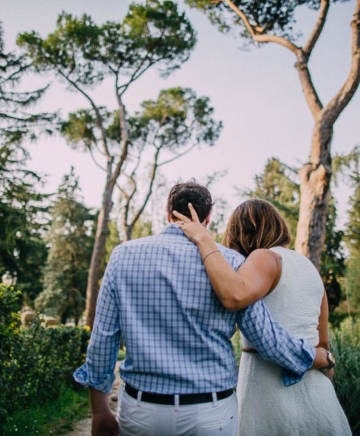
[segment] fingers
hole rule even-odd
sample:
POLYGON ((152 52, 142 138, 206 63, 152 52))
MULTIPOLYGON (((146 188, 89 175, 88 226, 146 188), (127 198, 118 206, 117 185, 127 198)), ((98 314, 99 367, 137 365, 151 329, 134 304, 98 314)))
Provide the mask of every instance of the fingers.
POLYGON ((192 204, 190 203, 188 203, 188 207, 191 214, 192 220, 194 222, 199 222, 199 219, 197 214, 192 204))
POLYGON ((189 223, 191 222, 200 223, 198 216, 192 204, 190 203, 188 203, 188 207, 191 215, 191 219, 182 214, 177 211, 173 210, 172 212, 175 217, 179 219, 184 223, 189 223))
POLYGON ((172 211, 173 215, 177 218, 183 221, 184 222, 191 222, 191 220, 189 218, 182 214, 176 211, 172 211))

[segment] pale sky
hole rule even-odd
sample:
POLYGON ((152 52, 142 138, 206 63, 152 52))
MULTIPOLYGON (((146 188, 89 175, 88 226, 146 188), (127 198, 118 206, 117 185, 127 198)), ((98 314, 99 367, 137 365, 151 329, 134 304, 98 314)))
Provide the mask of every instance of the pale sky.
MULTIPOLYGON (((234 186, 242 189, 253 187, 253 176, 261 172, 267 159, 273 156, 290 165, 296 165, 307 160, 310 151, 311 135, 314 122, 303 97, 296 69, 294 55, 282 47, 273 44, 241 51, 241 40, 234 35, 221 35, 202 13, 184 6, 183 0, 179 0, 179 6, 187 15, 198 34, 198 42, 188 62, 179 70, 166 79, 160 78, 155 71, 148 72, 134 85, 125 98, 125 104, 129 112, 136 110, 144 99, 155 99, 161 89, 177 86, 193 88, 199 96, 209 96, 215 109, 215 118, 224 122, 224 129, 215 147, 192 151, 189 155, 163 168, 170 186, 180 178, 184 180, 194 177, 200 180, 217 170, 227 170, 228 174, 217 186, 215 194, 228 199, 232 209, 239 201, 234 192, 234 186)), ((0 0, 0 4, 6 50, 15 49, 15 37, 19 32, 36 30, 44 37, 55 29, 55 22, 58 15, 63 10, 75 15, 88 14, 99 24, 107 20, 122 20, 131 1, 127 0, 60 0, 0 0)), ((327 103, 342 86, 350 70, 350 22, 355 5, 355 0, 333 5, 323 33, 313 53, 310 63, 312 77, 323 104, 327 103)), ((88 156, 70 149, 61 137, 43 139, 28 146, 32 159, 30 163, 31 168, 47 177, 46 191, 55 191, 63 176, 74 165, 79 178, 86 205, 99 208, 105 178, 103 173, 96 168, 88 156)), ((87 106, 85 100, 78 95, 66 92, 64 87, 53 76, 41 77, 28 76, 24 85, 27 89, 51 82, 50 90, 36 109, 43 110, 61 110, 62 116, 66 116, 67 112, 87 106)), ((334 153, 349 152, 360 140, 359 118, 360 110, 360 92, 358 91, 335 125, 335 133, 332 147, 334 153)), ((305 37, 309 34, 318 14, 303 7, 298 12, 298 26, 305 37)), ((106 83, 92 94, 98 102, 115 109, 115 99, 112 89, 112 83, 106 83)), ((342 219, 345 215, 348 187, 337 193, 342 219)))

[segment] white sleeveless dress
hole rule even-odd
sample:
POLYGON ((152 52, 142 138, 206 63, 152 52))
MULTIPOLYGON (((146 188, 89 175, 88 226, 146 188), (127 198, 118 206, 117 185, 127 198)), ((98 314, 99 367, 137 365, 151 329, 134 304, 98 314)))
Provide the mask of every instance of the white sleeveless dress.
MULTIPOLYGON (((239 422, 240 436, 350 436, 351 432, 347 419, 339 403, 331 381, 318 370, 309 370, 302 381, 290 387, 284 387, 281 378, 281 369, 278 365, 265 361, 257 354, 243 352, 241 358, 237 392, 239 405, 239 422)), ((308 339, 313 345, 317 345, 319 340, 317 327, 324 290, 322 282, 316 269, 307 258, 294 251, 281 247, 275 247, 271 249, 282 258, 282 273, 278 285, 264 300, 273 318, 296 337, 308 339)), ((245 337, 241 336, 243 347, 252 347, 245 337)))

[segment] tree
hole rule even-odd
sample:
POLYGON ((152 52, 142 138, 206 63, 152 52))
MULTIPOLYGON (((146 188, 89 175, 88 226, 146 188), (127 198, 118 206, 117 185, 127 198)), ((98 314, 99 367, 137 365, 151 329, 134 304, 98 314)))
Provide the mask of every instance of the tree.
MULTIPOLYGON (((28 108, 37 103, 44 94, 48 87, 32 91, 24 91, 20 92, 16 89, 24 75, 30 69, 31 64, 25 56, 19 56, 12 52, 5 52, 2 27, 0 21, 0 147, 1 145, 0 154, 3 160, 4 155, 8 154, 6 147, 14 144, 19 147, 22 141, 30 135, 31 140, 36 137, 36 132, 35 127, 49 127, 48 122, 53 121, 55 114, 41 113, 29 113, 28 108)), ((27 156, 24 150, 20 149, 23 155, 27 156)), ((4 172, 5 170, 2 166, 0 171, 4 172)))
POLYGON ((358 88, 360 80, 360 0, 356 0, 353 18, 351 22, 352 34, 352 44, 351 49, 352 59, 349 74, 344 84, 334 97, 324 106, 313 83, 309 67, 309 61, 315 46, 324 28, 330 5, 330 0, 292 0, 284 2, 273 0, 260 1, 254 0, 185 0, 189 5, 203 10, 209 17, 212 23, 218 26, 221 31, 226 31, 232 28, 239 29, 240 37, 251 43, 259 45, 266 43, 276 43, 289 50, 293 53, 296 59, 295 66, 298 72, 305 99, 314 119, 314 126, 309 161, 299 170, 301 198, 299 219, 295 246, 297 250, 310 258, 316 267, 320 267, 321 252, 325 235, 326 216, 330 195, 330 182, 332 173, 331 164, 331 146, 334 124, 350 101, 358 88), (314 27, 303 47, 296 45, 293 28, 295 10, 302 5, 306 5, 310 8, 318 10, 318 17, 314 27))
POLYGON ((346 264, 346 276, 345 284, 348 296, 352 306, 357 309, 360 308, 360 147, 356 146, 348 155, 342 156, 336 156, 335 162, 337 171, 342 175, 353 190, 353 192, 349 199, 348 220, 346 224, 344 237, 349 254, 346 264))
POLYGON ((131 85, 148 70, 156 66, 162 76, 166 76, 178 68, 188 59, 196 41, 195 33, 185 15, 178 12, 176 4, 171 1, 148 0, 143 4, 131 4, 128 13, 122 22, 109 21, 100 26, 96 25, 89 16, 84 15, 79 19, 65 13, 59 15, 56 31, 43 40, 36 32, 20 34, 18 44, 24 48, 38 72, 52 71, 73 91, 80 93, 87 101, 96 121, 96 125, 101 139, 100 150, 106 161, 106 180, 93 251, 88 275, 86 321, 87 325, 92 326, 95 313, 96 302, 99 285, 99 275, 107 237, 114 187, 127 159, 130 144, 129 129, 123 97, 131 85), (91 89, 102 83, 106 77, 112 77, 114 81, 114 88, 118 111, 118 137, 115 145, 108 136, 105 125, 108 119, 100 107, 91 96, 91 89))
POLYGON ((29 108, 40 100, 47 88, 30 91, 19 92, 17 88, 25 74, 31 66, 26 57, 17 55, 11 52, 5 52, 0 23, 0 223, 0 277, 6 272, 22 291, 29 305, 42 289, 42 270, 48 252, 42 238, 46 227, 46 209, 43 205, 44 196, 35 191, 41 179, 38 175, 26 169, 25 164, 29 156, 27 150, 21 145, 25 139, 34 139, 43 129, 48 130, 49 122, 54 120, 55 114, 39 113, 30 113, 29 108))
POLYGON ((299 214, 299 187, 297 173, 296 169, 288 166, 276 158, 269 158, 266 163, 263 172, 259 175, 255 175, 254 179, 255 183, 255 190, 239 191, 239 192, 251 198, 260 198, 268 201, 278 208, 288 223, 292 239, 291 247, 293 248, 299 214))
POLYGON ((57 198, 50 210, 52 216, 52 220, 49 232, 47 236, 47 242, 50 246, 46 265, 44 271, 44 290, 36 300, 36 308, 52 315, 59 315, 62 323, 66 323, 67 318, 74 317, 76 326, 85 308, 85 301, 88 265, 89 265, 94 238, 91 234, 91 226, 93 217, 88 208, 83 205, 79 196, 78 180, 72 167, 70 174, 65 176, 58 190, 57 198))
POLYGON ((189 89, 171 88, 160 92, 157 101, 148 100, 141 104, 142 110, 138 112, 129 120, 131 144, 131 152, 133 159, 123 173, 128 183, 118 183, 123 206, 121 216, 121 227, 125 240, 130 240, 136 224, 139 220, 151 196, 158 170, 163 166, 178 159, 189 152, 198 145, 205 144, 212 146, 218 138, 223 124, 215 121, 212 117, 214 109, 210 106, 208 97, 196 97, 195 92, 189 89), (152 162, 150 162, 149 168, 145 168, 145 175, 139 183, 140 164, 146 155, 148 147, 152 149, 152 162), (136 207, 133 203, 139 190, 140 183, 146 187, 146 191, 136 207))
MULTIPOLYGON (((264 170, 261 174, 255 176, 255 189, 246 191, 241 193, 251 198, 261 198, 270 202, 277 207, 289 226, 290 232, 293 237, 296 233, 296 230, 299 213, 299 187, 297 170, 288 166, 275 158, 270 158, 266 163, 264 170)), ((337 213, 334 200, 331 198, 327 214, 325 240, 321 255, 321 265, 320 272, 328 298, 330 310, 338 306, 342 298, 341 280, 343 279, 345 272, 345 257, 343 247, 343 230, 336 230, 336 223, 337 213)), ((290 246, 293 247, 293 240, 290 246)))

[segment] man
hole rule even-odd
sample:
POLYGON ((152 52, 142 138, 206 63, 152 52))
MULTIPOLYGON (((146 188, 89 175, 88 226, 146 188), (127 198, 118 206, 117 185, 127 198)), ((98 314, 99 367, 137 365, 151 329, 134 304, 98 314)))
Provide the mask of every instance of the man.
MULTIPOLYGON (((259 302, 240 312, 230 312, 223 307, 212 290, 197 247, 189 241, 175 224, 174 210, 189 216, 188 203, 192 203, 203 225, 208 226, 213 203, 208 189, 193 182, 176 184, 170 191, 167 204, 168 226, 158 235, 123 243, 113 251, 103 279, 98 301, 94 327, 85 364, 75 372, 75 380, 90 388, 93 414, 92 436, 118 435, 118 423, 109 408, 107 394, 111 389, 115 377, 114 372, 121 334, 126 346, 126 359, 122 362, 120 372, 125 385, 118 417, 121 436, 224 435, 238 436, 237 402, 234 391, 237 381, 237 370, 230 339, 234 335, 236 323, 263 357, 276 363, 291 371, 283 376, 284 383, 289 385, 300 380, 307 369, 313 365, 315 350, 310 344, 292 337, 272 320, 263 302, 259 302)), ((219 245, 219 250, 236 271, 245 259, 239 253, 219 245)), ((318 351, 317 366, 327 366, 326 352, 318 351)))

